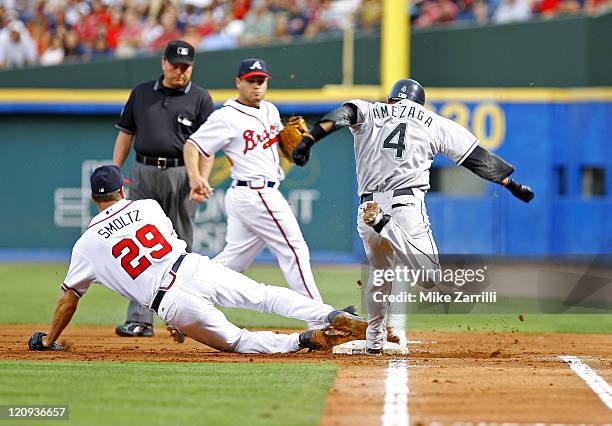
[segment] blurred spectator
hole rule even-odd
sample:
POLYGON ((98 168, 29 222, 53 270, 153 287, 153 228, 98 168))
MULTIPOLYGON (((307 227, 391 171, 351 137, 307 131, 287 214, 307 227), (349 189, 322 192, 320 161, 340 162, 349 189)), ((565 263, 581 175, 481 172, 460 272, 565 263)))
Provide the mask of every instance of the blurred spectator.
POLYGON ((321 0, 319 9, 317 12, 317 16, 325 32, 332 32, 344 29, 347 25, 352 24, 353 16, 357 10, 361 0, 321 0))
POLYGON ((275 15, 276 17, 274 33, 274 40, 278 42, 287 42, 291 41, 292 37, 288 31, 289 19, 289 15, 286 13, 279 13, 275 15))
POLYGON ((197 10, 195 6, 191 4, 187 4, 184 11, 179 14, 178 21, 179 28, 184 30, 190 25, 196 27, 202 26, 203 19, 202 15, 199 10, 197 10))
POLYGON ((367 29, 376 28, 380 27, 381 18, 382 14, 381 1, 377 0, 363 0, 357 11, 357 24, 359 28, 363 29, 367 29))
POLYGON ((195 26, 191 24, 187 24, 185 28, 184 34, 182 38, 180 38, 193 46, 198 46, 200 43, 201 37, 199 34, 198 30, 195 26))
POLYGON ((156 39, 157 39, 163 34, 164 30, 162 26, 158 22, 157 18, 153 15, 149 15, 146 20, 142 29, 141 38, 142 42, 141 46, 144 47, 152 46, 156 39))
POLYGON ((85 49, 83 45, 80 41, 77 33, 73 30, 68 30, 64 36, 64 40, 65 62, 75 62, 82 59, 86 58, 85 49))
POLYGON ((420 15, 415 22, 415 26, 421 27, 452 22, 456 19, 459 10, 457 5, 450 0, 426 0, 422 7, 420 15))
POLYGON ((246 15, 244 19, 244 28, 240 40, 241 45, 264 44, 270 42, 275 30, 275 21, 274 16, 268 7, 265 1, 261 0, 257 0, 251 9, 246 15))
POLYGON ((106 27, 106 40, 110 49, 114 51, 117 48, 119 35, 123 28, 123 17, 122 10, 118 8, 112 8, 109 12, 110 20, 106 27))
POLYGON ((57 36, 52 37, 49 45, 45 51, 42 54, 40 58, 40 64, 44 66, 57 65, 62 63, 65 55, 63 43, 61 37, 56 35, 57 36))
POLYGON ((0 67, 16 68, 35 64, 37 60, 37 47, 27 31, 23 22, 16 20, 12 20, 0 33, 0 67))
POLYGON ((298 5, 295 0, 291 1, 287 9, 288 13, 288 20, 287 31, 290 35, 294 37, 303 35, 308 24, 308 18, 305 13, 298 5))
POLYGON ((212 6, 208 8, 204 9, 200 25, 198 27, 198 32, 201 37, 204 37, 217 32, 218 26, 217 22, 215 22, 212 6))
MULTIPOLYGON (((239 20, 244 20, 246 17, 250 9, 251 0, 234 0, 231 2, 233 5, 233 18, 239 20)), ((256 1, 262 1, 258 0, 256 1)))
POLYGON ((130 8, 126 13, 124 18, 124 22, 118 35, 116 53, 120 57, 131 57, 136 55, 142 43, 142 39, 143 27, 135 10, 130 8))
POLYGON ((160 22, 162 27, 162 32, 153 42, 150 47, 150 50, 157 52, 163 50, 170 41, 180 39, 182 35, 178 28, 178 22, 177 17, 174 11, 170 10, 164 12, 160 18, 160 22))
POLYGON ((531 18, 531 6, 529 0, 502 0, 501 4, 497 8, 493 14, 492 21, 499 24, 515 22, 520 22, 528 20, 531 18))
POLYGON ((589 15, 594 15, 603 14, 612 11, 612 0, 586 0, 585 7, 585 12, 589 15))
POLYGON ((478 24, 483 25, 488 22, 489 14, 489 6, 486 0, 476 0, 473 7, 474 11, 474 21, 478 24))
POLYGON ((580 4, 575 0, 543 0, 535 2, 534 10, 539 13, 545 18, 550 18, 558 15, 567 14, 572 14, 577 13, 580 9, 580 4))
POLYGON ((199 50, 209 51, 227 49, 231 49, 238 46, 240 37, 244 29, 244 24, 242 20, 234 19, 233 11, 227 11, 225 17, 222 22, 216 24, 216 31, 208 36, 203 37, 198 47, 199 50))
POLYGON ((93 42, 92 49, 90 55, 89 55, 91 59, 102 59, 111 57, 113 53, 107 41, 107 37, 102 34, 96 38, 93 42))

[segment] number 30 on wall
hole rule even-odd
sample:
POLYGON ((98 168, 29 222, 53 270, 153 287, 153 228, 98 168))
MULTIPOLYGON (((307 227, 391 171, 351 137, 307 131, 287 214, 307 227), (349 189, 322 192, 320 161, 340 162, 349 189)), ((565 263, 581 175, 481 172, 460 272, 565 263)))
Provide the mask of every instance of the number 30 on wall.
MULTIPOLYGON (((506 131, 506 122, 504 110, 497 104, 493 103, 478 103, 472 111, 463 103, 454 102, 442 104, 438 113, 443 116, 453 120, 472 131, 481 142, 483 147, 492 150, 499 148, 503 143, 506 131)), ((436 108, 429 103, 428 108, 436 112, 436 108)))

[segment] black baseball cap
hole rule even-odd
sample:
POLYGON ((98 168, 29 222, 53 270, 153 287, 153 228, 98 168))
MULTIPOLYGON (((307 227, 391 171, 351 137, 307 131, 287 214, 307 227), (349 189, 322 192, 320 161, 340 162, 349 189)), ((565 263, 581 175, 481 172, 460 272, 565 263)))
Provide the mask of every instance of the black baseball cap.
POLYGON ((194 47, 190 44, 184 41, 180 40, 175 40, 169 42, 166 47, 164 53, 164 58, 166 58, 168 62, 174 65, 179 64, 185 64, 192 65, 194 62, 194 57, 195 51, 194 47))
POLYGON ((247 78, 253 76, 261 76, 270 77, 270 74, 268 72, 267 65, 264 60, 255 58, 249 58, 241 61, 238 72, 237 77, 241 79, 247 78))
POLYGON ((120 189, 124 185, 124 180, 120 168, 116 165, 105 165, 96 168, 90 177, 90 181, 92 193, 95 195, 112 193, 120 189))

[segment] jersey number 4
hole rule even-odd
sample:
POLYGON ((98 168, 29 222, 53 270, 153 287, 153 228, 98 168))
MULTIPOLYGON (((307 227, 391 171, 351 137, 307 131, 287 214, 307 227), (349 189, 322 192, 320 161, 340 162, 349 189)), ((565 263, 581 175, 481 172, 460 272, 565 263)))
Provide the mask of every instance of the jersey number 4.
POLYGON ((406 149, 405 139, 406 127, 407 123, 400 123, 385 139, 383 142, 382 149, 393 150, 395 151, 395 159, 403 159, 405 155, 406 149), (397 136, 397 142, 394 142, 394 140, 397 136))
MULTIPOLYGON (((119 258, 127 248, 127 252, 121 259, 121 264, 124 270, 129 274, 132 279, 136 279, 141 274, 152 264, 148 257, 144 255, 138 258, 136 266, 132 266, 132 262, 137 258, 140 253, 140 249, 133 239, 123 239, 113 246, 112 253, 115 258, 119 258)), ((155 259, 160 259, 172 251, 172 247, 154 225, 148 224, 139 229, 136 233, 136 239, 146 248, 153 248, 160 246, 158 249, 150 252, 150 256, 155 259)))

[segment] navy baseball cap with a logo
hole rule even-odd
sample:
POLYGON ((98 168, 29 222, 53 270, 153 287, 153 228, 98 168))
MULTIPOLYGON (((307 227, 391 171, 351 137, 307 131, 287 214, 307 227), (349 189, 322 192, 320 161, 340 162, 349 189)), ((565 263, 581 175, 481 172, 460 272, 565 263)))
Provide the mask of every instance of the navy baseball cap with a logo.
POLYGON ((179 64, 183 64, 192 65, 194 62, 194 57, 195 51, 194 47, 190 44, 184 41, 180 40, 175 40, 168 43, 164 52, 164 57, 169 62, 174 65, 179 64))
POLYGON ((264 60, 260 59, 252 58, 241 60, 239 68, 237 77, 241 79, 247 78, 253 76, 261 76, 270 77, 270 74, 268 72, 267 65, 264 60))
POLYGON ((115 165, 105 165, 96 168, 90 177, 90 181, 92 194, 96 195, 111 193, 120 189, 124 185, 124 180, 120 168, 115 165))

